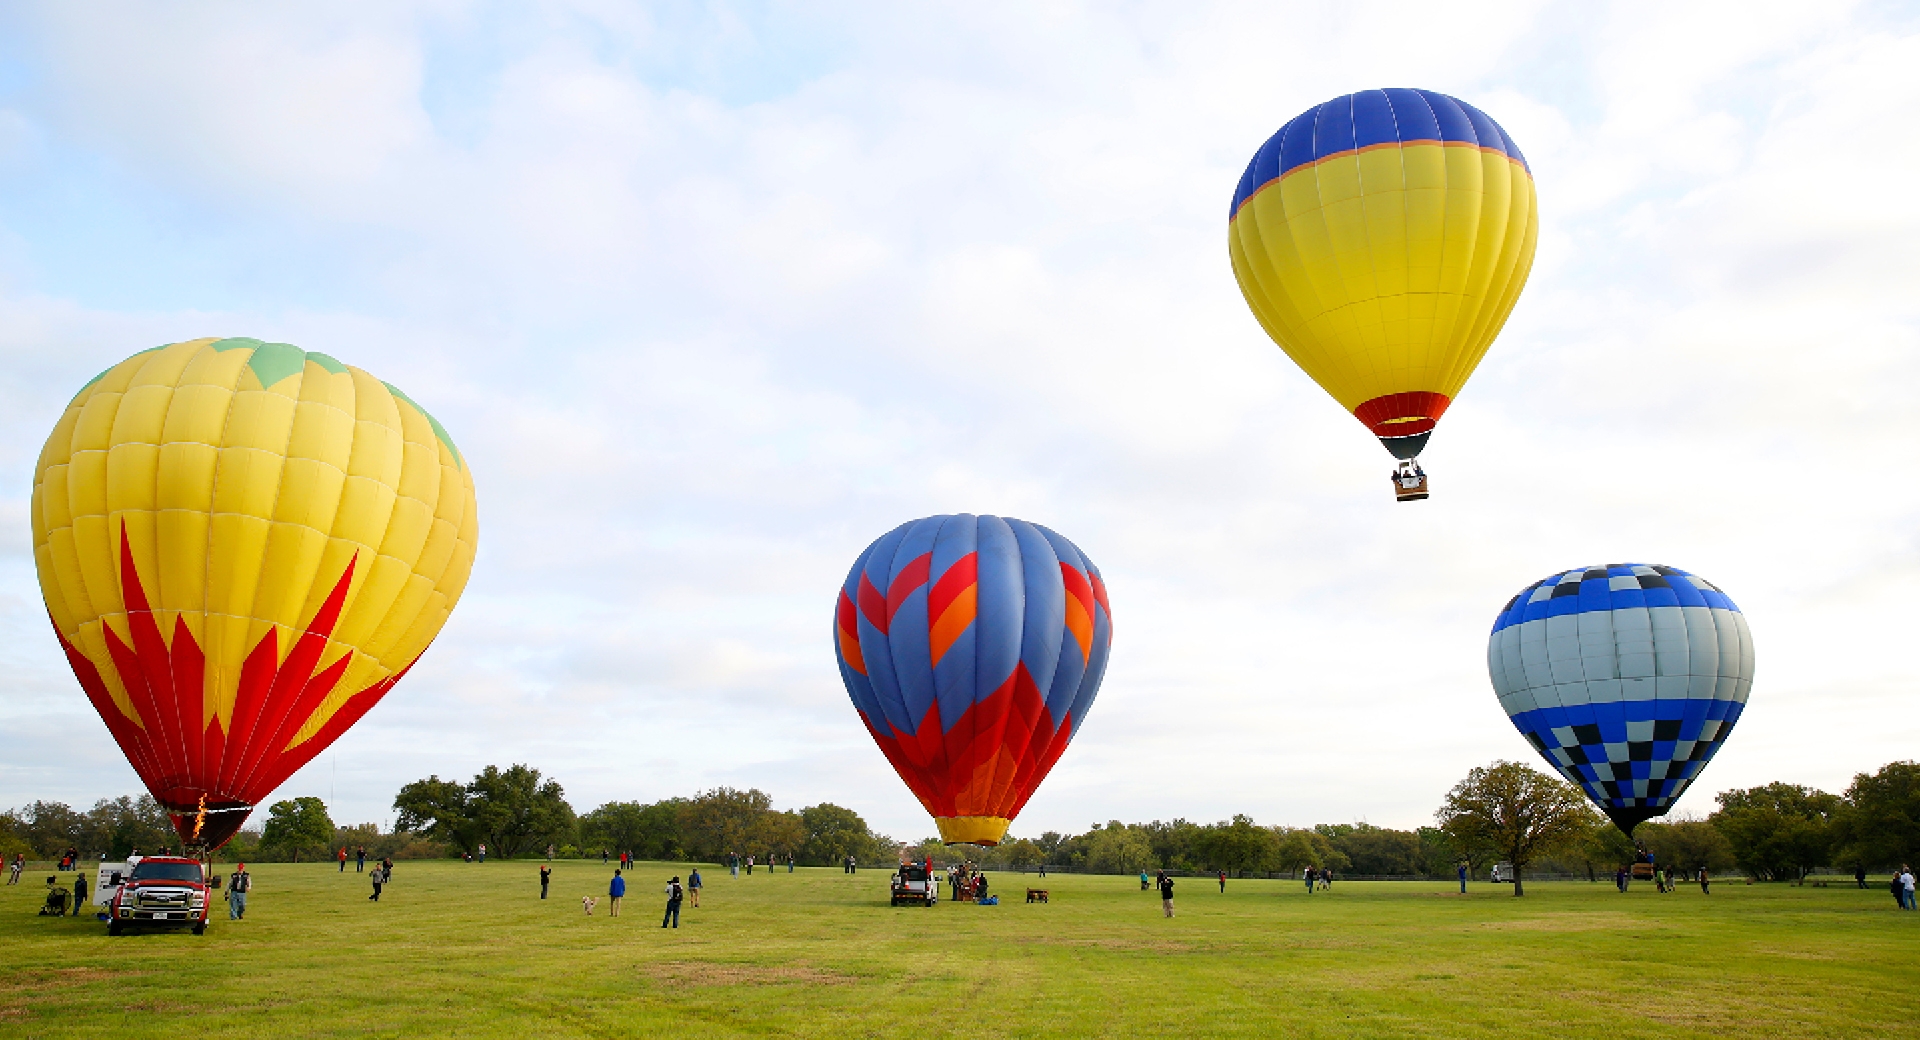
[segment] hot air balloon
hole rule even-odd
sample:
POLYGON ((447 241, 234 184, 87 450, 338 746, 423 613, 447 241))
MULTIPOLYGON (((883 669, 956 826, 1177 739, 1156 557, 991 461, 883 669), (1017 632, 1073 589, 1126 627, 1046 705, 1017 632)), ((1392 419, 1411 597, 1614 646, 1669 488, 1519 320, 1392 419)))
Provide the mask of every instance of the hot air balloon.
POLYGON ((1424 90, 1388 89, 1349 94, 1311 109, 1284 125, 1257 151, 1234 191, 1229 224, 1229 251, 1236 279, 1250 307, 1270 337, 1317 383, 1373 432, 1397 460, 1394 489, 1399 500, 1425 499, 1428 485, 1416 457, 1510 314, 1531 269, 1538 232, 1535 189, 1527 162, 1508 135, 1482 111, 1446 95, 1424 90))
POLYGON ((1563 776, 1577 784, 1628 836, 1640 822, 1666 813, 1722 745, 1741 715, 1754 675, 1754 646, 1742 612, 1722 591, 1705 580, 1673 566, 1612 564, 1556 573, 1522 590, 1498 613, 1487 653, 1493 687, 1514 726, 1563 776))
POLYGON ((843 682, 868 731, 949 843, 996 844, 1067 746, 1091 707, 1108 661, 1112 616, 1100 571, 1069 540, 1040 525, 989 515, 932 516, 904 524, 873 542, 857 559, 837 599, 834 643, 843 682))
POLYGON ((444 624, 468 579, 478 533, 472 475, 444 428, 401 391, 324 354, 243 338, 208 338, 144 350, 96 377, 70 402, 38 457, 32 501, 32 534, 39 580, 54 629, 80 684, 154 798, 169 812, 184 844, 217 849, 239 829, 250 810, 372 708, 412 666, 444 624))

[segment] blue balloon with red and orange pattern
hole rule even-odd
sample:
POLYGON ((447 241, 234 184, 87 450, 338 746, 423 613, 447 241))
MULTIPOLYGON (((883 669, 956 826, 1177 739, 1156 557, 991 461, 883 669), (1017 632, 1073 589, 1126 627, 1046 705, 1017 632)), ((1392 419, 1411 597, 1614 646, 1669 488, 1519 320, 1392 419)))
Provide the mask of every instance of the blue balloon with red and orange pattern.
POLYGON ((995 845, 1065 749, 1093 704, 1108 661, 1113 625, 1107 591, 1097 567, 1069 540, 1044 526, 993 515, 956 514, 930 517, 903 524, 874 541, 857 559, 836 601, 834 643, 843 682, 873 739, 936 822, 946 843, 995 845))

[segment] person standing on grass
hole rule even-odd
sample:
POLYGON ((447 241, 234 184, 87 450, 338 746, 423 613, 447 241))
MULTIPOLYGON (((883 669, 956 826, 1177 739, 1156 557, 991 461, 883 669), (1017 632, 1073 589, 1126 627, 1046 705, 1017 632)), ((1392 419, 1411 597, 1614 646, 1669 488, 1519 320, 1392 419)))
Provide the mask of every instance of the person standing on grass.
POLYGON ((229 904, 229 920, 241 920, 244 916, 247 898, 251 887, 251 878, 243 862, 237 864, 234 872, 229 876, 226 897, 229 904))
POLYGON ((626 883, 621 870, 616 868, 608 890, 611 916, 617 917, 626 888, 626 883))
POLYGON ((752 875, 755 860, 753 854, 748 854, 745 859, 746 871, 748 877, 752 875))
POLYGON ((343 874, 347 858, 347 851, 345 847, 341 846, 338 851, 339 872, 343 874))
POLYGON ((540 899, 544 900, 548 898, 548 892, 551 874, 551 867, 545 864, 542 864, 539 871, 540 889, 540 899))
POLYGON ((1313 894, 1315 883, 1315 869, 1310 864, 1303 871, 1305 881, 1306 889, 1309 895, 1313 894))
POLYGON ((370 901, 379 902, 386 879, 386 874, 380 866, 377 865, 369 876, 373 891, 369 897, 370 901))
POLYGON ((688 880, 687 888, 691 898, 693 908, 699 908, 699 896, 703 883, 701 876, 697 868, 691 870, 688 880))
POLYGON ((25 864, 24 855, 17 852, 9 868, 7 885, 18 885, 25 864))
POLYGON ((793 854, 789 853, 787 857, 787 872, 790 874, 794 873, 795 862, 793 854))
POLYGON ((730 851, 728 855, 728 862, 731 876, 735 878, 739 877, 739 858, 737 853, 730 851))
POLYGON ((1900 880, 1899 874, 1897 872, 1892 875, 1889 885, 1889 890, 1896 902, 1897 909, 1905 909, 1904 887, 1900 880))
POLYGON ((1468 870, 1467 865, 1465 861, 1460 861, 1457 865, 1457 875, 1460 894, 1467 894, 1468 870))
POLYGON ((1173 895, 1174 889, 1174 880, 1168 875, 1163 872, 1159 880, 1159 889, 1162 900, 1164 918, 1171 918, 1175 916, 1173 895))
POLYGON ((1703 894, 1710 894, 1710 879, 1708 870, 1703 865, 1698 872, 1697 879, 1703 894))
POLYGON ((79 870, 76 863, 74 868, 76 875, 73 891, 72 916, 77 917, 81 915, 81 909, 88 901, 89 888, 84 871, 79 870))
POLYGON ((1333 875, 1330 867, 1322 867, 1320 873, 1321 891, 1330 891, 1333 875))
POLYGON ((680 910, 684 891, 682 887, 678 876, 673 876, 665 887, 667 899, 662 925, 663 929, 667 927, 670 919, 673 928, 677 929, 680 910))
POLYGON ((364 846, 356 846, 356 873, 364 872, 366 856, 366 851, 364 846))
POLYGON ((480 863, 484 864, 487 852, 487 847, 485 843, 480 843, 478 846, 478 858, 480 863))
POLYGON ((1220 892, 1224 894, 1227 878, 1227 874, 1225 870, 1220 870, 1218 876, 1220 892))
POLYGON ((1910 868, 1903 864, 1900 875, 1900 880, 1902 884, 1905 908, 1910 911, 1916 910, 1916 879, 1910 868))
POLYGON ((1864 890, 1867 888, 1866 873, 1864 866, 1857 865, 1855 873, 1855 880, 1859 889, 1864 890))

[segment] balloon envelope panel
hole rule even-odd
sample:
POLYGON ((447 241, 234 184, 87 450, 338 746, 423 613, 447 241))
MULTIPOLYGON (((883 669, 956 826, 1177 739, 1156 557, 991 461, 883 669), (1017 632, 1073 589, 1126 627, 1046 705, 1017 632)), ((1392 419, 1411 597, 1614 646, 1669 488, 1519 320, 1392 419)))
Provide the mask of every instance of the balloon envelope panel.
POLYGON ((1068 744, 1094 700, 1107 662, 1112 625, 1106 589, 1097 568, 1069 540, 1041 526, 1010 518, 959 514, 908 522, 876 540, 856 561, 838 597, 834 625, 835 651, 844 683, 870 734, 950 842, 996 843, 1068 744))
POLYGON ((79 681, 155 799, 171 812, 183 839, 217 846, 238 829, 250 809, 372 707, 425 650, 458 600, 471 568, 478 531, 472 477, 444 428, 406 395, 363 371, 290 345, 232 338, 195 340, 143 351, 99 375, 71 401, 43 448, 36 470, 31 516, 37 569, 50 618, 79 681))
POLYGON ((1526 159, 1499 124, 1472 106, 1438 92, 1397 88, 1352 94, 1318 105, 1286 124, 1257 151, 1236 188, 1230 209, 1229 250, 1235 276, 1250 307, 1269 335, 1304 371, 1404 459, 1415 455, 1503 326, 1530 272, 1539 231, 1535 187, 1526 159))
POLYGON ((1706 580, 1672 566, 1613 564, 1558 573, 1525 588, 1503 608, 1495 623, 1487 652, 1494 691, 1515 726, 1556 769, 1578 785, 1624 830, 1668 811, 1722 745, 1741 715, 1755 673, 1753 643, 1743 614, 1730 598, 1706 580))

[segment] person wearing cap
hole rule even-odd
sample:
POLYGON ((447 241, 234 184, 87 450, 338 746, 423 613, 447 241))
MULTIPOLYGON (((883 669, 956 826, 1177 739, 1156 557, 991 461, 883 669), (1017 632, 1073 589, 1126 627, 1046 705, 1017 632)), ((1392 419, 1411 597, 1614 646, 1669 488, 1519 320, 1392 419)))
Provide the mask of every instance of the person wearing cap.
POLYGON ((668 896, 662 925, 663 929, 669 926, 667 921, 671 920, 673 928, 677 929, 679 916, 683 895, 683 889, 678 876, 673 876, 665 888, 665 892, 668 896))
POLYGON ((229 906, 229 920, 241 920, 244 916, 247 898, 251 885, 251 876, 247 871, 244 863, 237 863, 236 868, 229 878, 226 895, 229 906))

